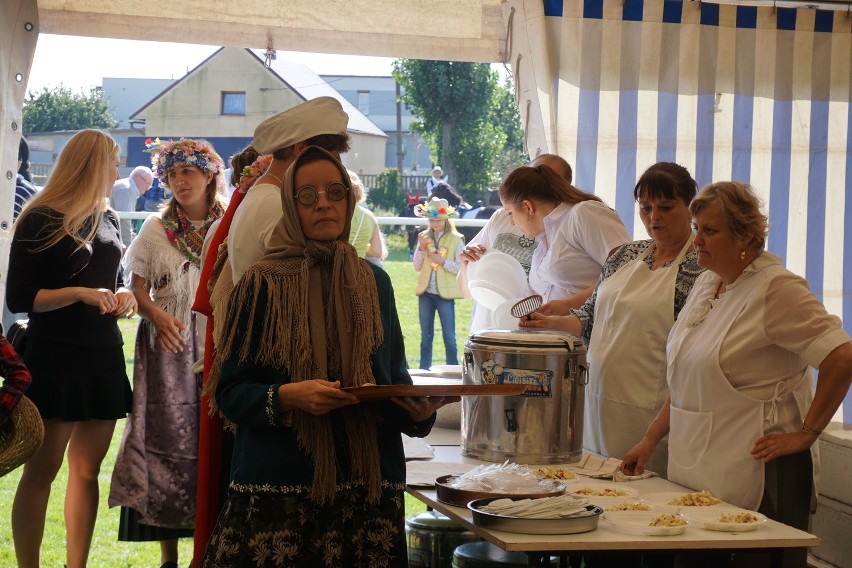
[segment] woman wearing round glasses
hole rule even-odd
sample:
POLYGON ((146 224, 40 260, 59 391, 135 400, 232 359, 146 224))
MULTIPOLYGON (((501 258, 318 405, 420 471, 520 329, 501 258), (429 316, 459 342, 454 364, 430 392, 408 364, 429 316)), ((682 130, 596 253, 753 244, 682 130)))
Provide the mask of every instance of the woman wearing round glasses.
POLYGON ((407 566, 404 520, 405 462, 400 433, 423 437, 431 430, 437 408, 459 398, 439 397, 361 403, 346 387, 412 383, 406 368, 404 345, 390 279, 382 269, 359 258, 348 238, 355 201, 345 169, 328 151, 308 146, 288 169, 281 194, 283 215, 272 236, 267 255, 244 272, 230 296, 220 342, 206 391, 213 393, 221 414, 236 426, 230 493, 199 567, 274 565, 277 557, 288 566, 407 566))

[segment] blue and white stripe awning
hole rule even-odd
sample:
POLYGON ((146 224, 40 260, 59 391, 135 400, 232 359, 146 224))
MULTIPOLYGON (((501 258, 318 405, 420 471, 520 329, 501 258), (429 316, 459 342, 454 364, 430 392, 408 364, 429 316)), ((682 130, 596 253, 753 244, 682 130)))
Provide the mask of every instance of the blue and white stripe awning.
MULTIPOLYGON (((576 186, 595 193, 614 206, 636 238, 645 236, 631 194, 637 178, 646 167, 658 161, 674 161, 690 169, 700 186, 713 181, 732 179, 751 183, 765 202, 770 222, 768 249, 786 260, 787 267, 804 276, 830 312, 842 317, 847 331, 852 332, 852 198, 846 198, 852 183, 852 112, 852 16, 844 11, 655 0, 593 0, 575 1, 509 0, 502 11, 508 28, 507 59, 512 66, 530 155, 551 151, 565 157, 575 168, 576 186)), ((852 394, 846 402, 845 422, 852 423, 852 394)))

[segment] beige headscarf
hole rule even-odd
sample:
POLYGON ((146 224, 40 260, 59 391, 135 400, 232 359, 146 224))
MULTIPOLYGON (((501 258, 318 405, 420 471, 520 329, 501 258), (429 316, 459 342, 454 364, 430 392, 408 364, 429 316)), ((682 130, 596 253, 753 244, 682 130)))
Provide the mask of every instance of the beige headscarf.
MULTIPOLYGON (((287 371, 294 382, 312 379, 340 380, 343 387, 375 384, 370 357, 382 342, 383 332, 375 280, 371 270, 348 242, 351 218, 356 203, 351 191, 347 192, 346 224, 341 234, 335 241, 315 241, 306 239, 296 209, 302 206, 294 199, 295 175, 301 165, 318 159, 331 161, 339 169, 342 181, 348 186, 350 181, 344 167, 327 151, 311 145, 301 153, 287 171, 282 192, 283 216, 272 235, 268 254, 249 268, 236 285, 229 299, 221 340, 207 390, 214 391, 222 364, 234 352, 241 362, 250 361, 287 371), (236 332, 241 311, 247 308, 256 333, 238 338, 236 332), (263 287, 268 292, 266 310, 261 314, 253 301, 263 287), (252 346, 252 335, 257 339, 252 346)), ((294 410, 292 421, 299 443, 314 459, 314 474, 311 497, 318 503, 328 503, 333 499, 336 486, 336 459, 329 414, 317 416, 294 410)), ((359 404, 342 409, 347 431, 353 476, 368 487, 368 500, 378 502, 381 490, 381 477, 376 435, 378 416, 368 405, 359 404)))

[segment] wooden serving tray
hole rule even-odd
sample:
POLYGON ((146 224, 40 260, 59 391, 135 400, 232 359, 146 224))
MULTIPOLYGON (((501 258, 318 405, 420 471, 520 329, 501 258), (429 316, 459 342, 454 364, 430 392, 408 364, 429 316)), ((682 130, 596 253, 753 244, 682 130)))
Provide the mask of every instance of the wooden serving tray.
POLYGON ((451 396, 512 396, 522 394, 526 389, 528 385, 521 384, 469 385, 374 385, 344 388, 343 391, 353 393, 361 400, 378 400, 396 397, 451 396))

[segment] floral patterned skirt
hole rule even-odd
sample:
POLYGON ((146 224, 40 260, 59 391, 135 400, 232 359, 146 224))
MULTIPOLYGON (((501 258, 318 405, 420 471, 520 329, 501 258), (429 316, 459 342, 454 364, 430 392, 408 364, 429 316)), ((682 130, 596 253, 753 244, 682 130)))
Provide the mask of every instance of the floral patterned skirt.
POLYGON ((363 487, 340 489, 333 503, 323 507, 311 502, 306 495, 283 494, 231 493, 197 568, 313 568, 324 567, 403 568, 408 566, 404 524, 404 492, 401 486, 397 488, 384 487, 380 503, 369 504, 363 487))

